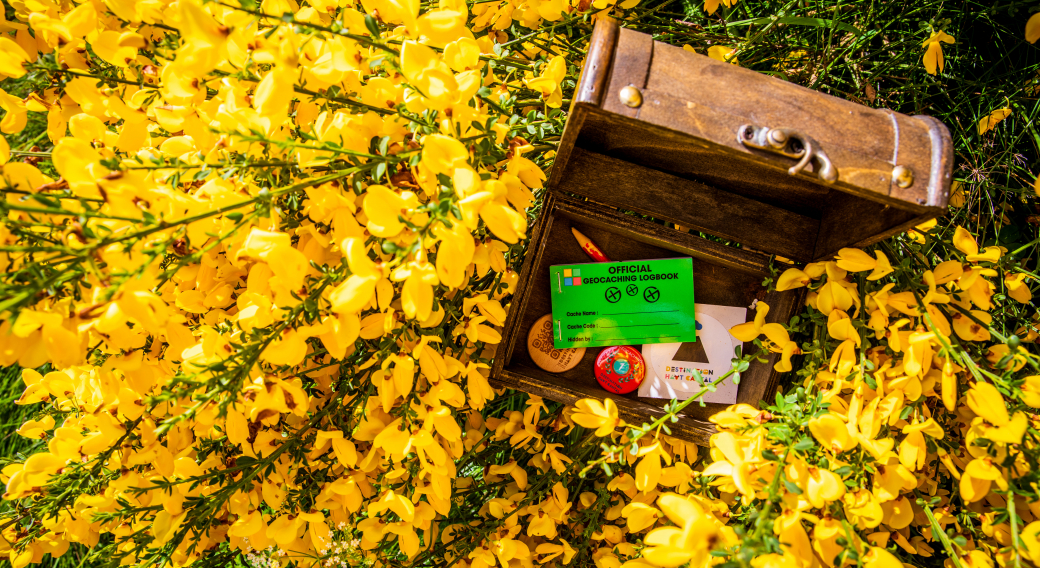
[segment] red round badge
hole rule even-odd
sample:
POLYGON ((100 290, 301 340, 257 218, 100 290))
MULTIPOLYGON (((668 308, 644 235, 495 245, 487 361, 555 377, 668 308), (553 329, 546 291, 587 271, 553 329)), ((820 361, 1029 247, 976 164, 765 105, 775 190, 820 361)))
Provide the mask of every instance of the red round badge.
POLYGON ((595 377, 601 386, 612 393, 625 394, 635 391, 639 387, 645 376, 645 364, 639 351, 630 346, 614 346, 605 348, 598 354, 594 368, 595 377))

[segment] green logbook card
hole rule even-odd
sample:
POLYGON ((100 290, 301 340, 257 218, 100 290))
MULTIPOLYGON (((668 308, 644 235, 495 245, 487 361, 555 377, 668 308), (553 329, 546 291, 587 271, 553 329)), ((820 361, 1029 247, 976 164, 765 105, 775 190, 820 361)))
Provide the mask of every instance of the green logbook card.
POLYGON ((689 342, 696 341, 696 329, 692 259, 688 258, 550 266, 551 301, 554 327, 554 347, 559 348, 689 342))

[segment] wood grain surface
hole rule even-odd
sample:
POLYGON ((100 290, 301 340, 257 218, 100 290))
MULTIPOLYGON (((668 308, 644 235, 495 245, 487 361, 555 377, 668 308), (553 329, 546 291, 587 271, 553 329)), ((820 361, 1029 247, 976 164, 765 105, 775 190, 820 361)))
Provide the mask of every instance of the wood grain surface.
MULTIPOLYGON (((952 166, 952 146, 947 128, 935 120, 866 107, 656 41, 648 35, 617 28, 617 22, 597 22, 596 37, 617 42, 609 62, 605 61, 603 45, 596 46, 595 73, 608 73, 596 98, 575 99, 573 123, 567 125, 550 185, 602 202, 641 211, 663 192, 644 180, 661 173, 692 182, 670 194, 704 194, 681 212, 664 218, 684 217, 684 224, 714 235, 732 238, 753 248, 804 261, 826 258, 842 247, 873 243, 942 212, 947 204, 952 166), (743 145, 736 134, 743 125, 790 128, 817 141, 839 171, 837 181, 830 185, 819 180, 813 166, 794 176, 787 172, 796 160, 743 145), (570 160, 575 147, 616 160, 605 169, 588 172, 570 160), (705 202, 727 203, 747 211, 745 215, 704 215, 698 224, 685 221, 702 213, 705 202), (630 85, 642 91, 642 105, 634 109, 622 103, 619 92, 630 85), (892 176, 897 165, 913 172, 913 183, 902 188, 892 176), (770 212, 778 218, 772 235, 756 226, 770 212), (609 189, 592 187, 606 178, 614 179, 609 189)), ((582 82, 593 83, 591 67, 583 73, 582 82)))

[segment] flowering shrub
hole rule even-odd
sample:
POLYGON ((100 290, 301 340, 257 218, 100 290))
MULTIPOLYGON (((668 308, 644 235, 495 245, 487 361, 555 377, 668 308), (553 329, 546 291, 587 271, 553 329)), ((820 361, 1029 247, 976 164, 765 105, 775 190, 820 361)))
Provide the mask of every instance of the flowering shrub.
MULTIPOLYGON (((441 566, 522 568, 535 564, 635 568, 714 564, 768 566, 1022 565, 1040 560, 1035 409, 1040 407, 1040 362, 1035 355, 1030 260, 1037 241, 1016 232, 1020 248, 1003 247, 1022 195, 994 201, 979 157, 951 200, 960 210, 952 220, 920 227, 870 252, 846 248, 835 259, 781 271, 768 284, 782 290, 808 286, 807 309, 785 325, 763 323, 768 306, 733 332, 758 348, 732 363, 736 373, 771 349, 792 390, 759 409, 741 404, 713 416, 719 430, 700 464, 696 446, 668 436, 667 424, 687 403, 676 403, 653 424, 625 425, 611 401, 584 400, 569 408, 522 393, 493 390, 487 376, 548 170, 558 144, 593 19, 610 13, 652 27, 668 12, 627 0, 438 1, 217 0, 12 1, 0 23, 2 223, 0 237, 0 363, 17 377, 20 446, 3 456, 0 550, 16 568, 33 563, 180 566, 441 566), (988 222, 1004 228, 980 246, 988 222)), ((687 47, 736 64, 767 66, 793 80, 819 78, 803 49, 763 60, 757 40, 777 25, 853 33, 812 16, 763 19, 757 35, 691 42, 672 26, 653 29, 687 47)), ((941 75, 961 60, 945 22, 906 41, 915 47, 898 63, 921 75, 941 75)), ((979 136, 1002 132, 1021 110, 1010 102, 969 125, 979 136)), ((702 7, 718 19, 747 8, 747 3, 711 0, 702 7)), ((867 102, 884 102, 868 81, 867 102)))

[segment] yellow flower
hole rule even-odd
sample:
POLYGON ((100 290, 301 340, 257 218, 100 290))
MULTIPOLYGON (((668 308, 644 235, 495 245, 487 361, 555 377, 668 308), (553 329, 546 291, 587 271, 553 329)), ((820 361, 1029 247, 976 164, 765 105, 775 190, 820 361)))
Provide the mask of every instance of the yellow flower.
POLYGON ((659 510, 647 504, 636 502, 632 502, 622 509, 621 514, 628 520, 626 525, 630 533, 636 533, 641 532, 654 525, 662 515, 659 510))
POLYGON ((175 64, 181 72, 191 77, 200 77, 215 68, 225 56, 229 30, 215 21, 214 19, 197 0, 186 0, 178 3, 179 20, 181 24, 181 33, 184 43, 178 50, 175 64))
POLYGON ((432 48, 414 41, 405 41, 402 45, 400 53, 401 71, 409 82, 413 86, 423 95, 425 104, 433 108, 440 109, 446 108, 458 97, 459 87, 454 74, 438 53, 432 48))
POLYGON ((753 419, 757 419, 763 415, 762 411, 750 405, 741 403, 741 404, 732 405, 723 410, 712 415, 708 420, 721 428, 728 429, 734 429, 752 423, 753 419))
MULTIPOLYGON (((960 208, 964 207, 966 200, 966 195, 963 184, 960 181, 956 180, 952 182, 951 186, 949 203, 951 207, 960 208)), ((1035 191, 1035 181, 1034 183, 1034 193, 1035 191)))
POLYGON ((1011 108, 1002 108, 994 111, 988 115, 980 119, 977 126, 978 134, 982 135, 989 131, 994 129, 999 123, 1012 114, 1011 108))
POLYGON ((898 498, 901 493, 911 490, 917 486, 917 480, 913 472, 908 468, 900 464, 892 464, 885 466, 878 466, 878 473, 874 475, 873 480, 874 484, 873 491, 878 500, 884 504, 898 498))
MULTIPOLYGON (((709 57, 716 60, 730 63, 735 65, 739 65, 739 62, 735 54, 737 53, 738 49, 734 47, 715 45, 708 48, 707 53, 709 57)), ((709 2, 713 0, 705 0, 709 2)), ((726 0, 721 1, 726 2, 726 0)))
POLYGON ((732 7, 736 4, 738 0, 705 0, 704 9, 707 14, 711 15, 715 13, 720 5, 724 5, 728 8, 732 7))
POLYGON ((988 458, 978 458, 970 461, 961 476, 959 487, 961 497, 970 503, 983 499, 989 492, 991 483, 995 481, 1005 490, 1007 483, 999 468, 988 458))
POLYGON ((967 403, 973 412, 995 426, 1006 426, 1010 420, 1003 396, 991 383, 976 382, 967 393, 967 403))
POLYGON ((391 276, 392 281, 405 281, 401 291, 401 299, 403 312, 406 318, 424 320, 429 318, 433 310, 434 304, 434 286, 440 283, 434 266, 427 262, 411 262, 406 265, 394 271, 391 276))
POLYGON ((830 321, 827 326, 829 335, 833 338, 841 341, 850 340, 856 345, 860 345, 861 339, 853 323, 853 320, 846 314, 838 309, 831 312, 830 321))
POLYGON ((877 260, 862 250, 853 248, 842 248, 836 256, 837 260, 836 262, 837 266, 849 272, 859 272, 863 271, 874 270, 877 264, 877 260))
POLYGON ((1040 375, 1031 375, 1024 378, 1024 383, 1021 387, 1022 399, 1024 403, 1033 408, 1040 408, 1040 375))
POLYGON ((966 255, 970 256, 978 253, 979 249, 978 245, 974 237, 966 230, 963 227, 957 226, 953 238, 953 243, 957 249, 966 255))
POLYGON ((872 493, 864 488, 853 492, 846 493, 843 499, 843 504, 845 512, 851 522, 861 529, 867 529, 877 527, 882 522, 884 514, 882 507, 872 493))
POLYGON ((926 48, 923 60, 926 70, 930 74, 936 74, 937 69, 940 72, 944 70, 944 58, 942 50, 941 43, 953 44, 955 40, 953 37, 940 30, 941 31, 932 31, 928 39, 923 42, 922 46, 926 48))
POLYGON ((1034 13, 1027 21, 1025 29, 1025 39, 1030 43, 1035 43, 1040 37, 1040 13, 1034 13))
POLYGON ((667 460, 670 465, 671 457, 662 450, 661 442, 657 441, 647 446, 640 448, 636 455, 641 458, 636 465, 634 475, 636 488, 641 491, 647 492, 656 489, 662 473, 662 459, 667 460))
POLYGON ((1020 537, 1025 547, 1029 558, 1035 562, 1040 559, 1040 521, 1034 521, 1023 527, 1020 537))
POLYGON ((883 548, 874 546, 876 547, 870 547, 868 552, 863 556, 862 560, 864 568, 902 568, 903 564, 898 558, 883 548))
POLYGON ((843 538, 847 538, 847 533, 841 521, 833 518, 822 518, 815 526, 813 530, 812 541, 812 548, 824 561, 824 566, 832 566, 835 558, 844 550, 843 546, 837 544, 836 541, 839 537, 843 538))
POLYGON ((853 304, 854 299, 849 290, 840 283, 829 279, 818 291, 817 304, 818 309, 826 315, 830 314, 832 310, 837 309, 844 311, 848 311, 853 304))
POLYGON ((38 439, 46 439, 48 431, 54 428, 55 422, 54 418, 49 415, 45 415, 39 420, 28 420, 21 425, 16 432, 23 437, 38 439))
POLYGON ((773 366, 779 372, 788 372, 792 370, 791 356, 799 352, 797 343, 791 340, 787 331, 781 324, 775 323, 762 324, 762 332, 774 345, 781 353, 781 360, 773 366))
POLYGON ((563 565, 569 565, 573 559, 577 552, 567 541, 561 538, 560 541, 563 544, 543 543, 538 545, 535 550, 537 554, 545 554, 540 560, 541 564, 545 564, 562 554, 563 565))
POLYGON ((765 318, 769 310, 769 306, 764 302, 759 301, 756 305, 756 314, 753 321, 737 325, 730 329, 730 333, 742 342, 748 342, 752 341, 762 333, 762 328, 765 323, 765 318))
POLYGON ((796 268, 789 268, 778 278, 776 286, 777 291, 785 291, 801 287, 808 285, 811 280, 809 276, 802 271, 796 268))
POLYGON ((456 168, 468 168, 469 153, 464 144, 453 138, 440 134, 431 134, 422 139, 422 165, 430 169, 431 173, 452 176, 456 168))
POLYGON ((676 527, 660 527, 653 530, 645 537, 644 542, 647 546, 642 552, 642 557, 652 564, 664 568, 674 568, 688 563, 698 567, 708 558, 718 534, 716 522, 712 516, 706 513, 698 503, 683 496, 672 494, 666 494, 658 498, 658 507, 676 527))
POLYGON ((823 447, 836 454, 847 451, 857 446, 858 440, 844 421, 834 414, 829 412, 820 416, 810 419, 808 425, 811 433, 823 447))
POLYGON ((282 336, 275 341, 263 352, 262 359, 270 364, 278 366, 283 365, 295 366, 304 360, 307 350, 307 345, 304 337, 295 330, 290 329, 283 332, 282 336))
POLYGON ((494 392, 488 383, 486 375, 488 367, 486 364, 480 363, 469 362, 464 372, 467 379, 467 389, 471 405, 474 409, 479 410, 483 408, 487 401, 494 398, 494 392))
POLYGON ((547 106, 554 108, 558 108, 562 106, 562 96, 561 83, 566 75, 566 59, 562 56, 555 56, 548 63, 539 77, 524 79, 524 84, 530 89, 541 92, 547 106))
POLYGON ((730 432, 724 431, 712 436, 710 440, 712 457, 715 461, 705 468, 701 475, 720 477, 712 484, 727 487, 726 492, 738 491, 748 504, 761 480, 775 466, 769 462, 763 463, 764 458, 757 452, 759 441, 752 437, 737 436, 730 432))
POLYGON ((982 261, 989 262, 997 262, 1004 253, 1007 252, 1006 248, 998 246, 991 246, 985 248, 981 253, 967 256, 967 260, 971 262, 978 262, 982 261))
POLYGON ((924 435, 937 439, 941 439, 945 436, 943 430, 930 418, 924 422, 907 425, 902 430, 906 436, 899 444, 899 458, 901 464, 911 470, 916 471, 923 468, 927 459, 927 443, 924 435))
POLYGON ((1017 444, 1021 443, 1024 436, 1029 425, 1029 420, 1026 414, 1022 412, 1016 412, 1006 425, 989 429, 986 434, 986 438, 993 442, 1008 444, 1017 444))
POLYGON ((1032 298, 1032 293, 1026 281, 1027 275, 1023 273, 1010 275, 1005 276, 1004 282, 1008 295, 1019 302, 1026 303, 1030 302, 1032 298))
POLYGON ((391 238, 399 234, 406 227, 400 220, 401 216, 406 219, 410 216, 409 211, 418 206, 418 200, 414 193, 406 191, 399 195, 381 184, 367 187, 363 204, 363 209, 368 219, 367 228, 374 235, 385 238, 391 238))
POLYGON ((893 269, 886 255, 879 250, 875 250, 876 263, 873 270, 870 275, 867 276, 867 280, 874 281, 882 278, 893 272, 893 269))
POLYGON ((987 312, 979 310, 972 310, 969 312, 975 319, 970 318, 962 313, 955 313, 952 317, 952 323, 953 329, 959 338, 966 341, 990 341, 991 335, 985 325, 981 325, 975 321, 976 319, 987 325, 992 322, 992 316, 987 312))
POLYGON ((618 418, 616 405, 609 397, 601 401, 587 398, 579 400, 575 403, 571 418, 575 423, 583 427, 595 430, 595 436, 602 437, 610 435, 619 426, 623 426, 624 422, 618 418))
POLYGON ((377 282, 382 275, 382 271, 368 256, 367 250, 360 239, 350 238, 345 240, 343 248, 346 254, 348 265, 352 273, 346 280, 332 291, 329 298, 332 305, 332 310, 339 314, 355 314, 371 302, 373 298, 377 282))
POLYGON ((0 37, 0 76, 4 76, 12 78, 18 78, 23 76, 26 72, 23 66, 30 59, 25 50, 14 41, 7 37, 0 37))
MULTIPOLYGON (((419 31, 427 40, 430 44, 436 47, 445 47, 445 59, 449 58, 447 46, 456 45, 460 42, 465 41, 471 42, 475 48, 476 44, 472 37, 472 33, 465 27, 468 14, 465 4, 457 4, 453 6, 447 6, 443 2, 439 9, 433 9, 420 16, 416 23, 419 31)), ((418 3, 414 3, 416 14, 418 11, 418 3)), ((457 70, 455 71, 464 71, 465 67, 457 70)))
POLYGON ((481 48, 477 41, 471 38, 464 37, 449 43, 444 47, 444 60, 454 71, 460 72, 476 68, 480 65, 481 48))
POLYGON ((813 507, 822 508, 828 503, 841 498, 847 492, 843 481, 839 476, 827 469, 813 467, 809 467, 807 479, 805 481, 805 494, 813 507))
POLYGON ((752 568, 798 568, 801 564, 799 560, 794 554, 787 553, 783 554, 771 553, 757 556, 751 562, 752 568))

